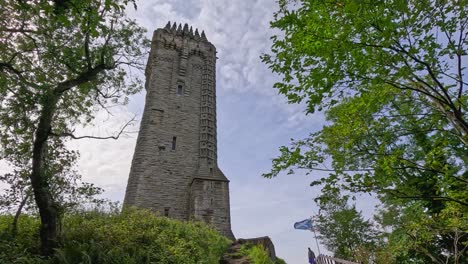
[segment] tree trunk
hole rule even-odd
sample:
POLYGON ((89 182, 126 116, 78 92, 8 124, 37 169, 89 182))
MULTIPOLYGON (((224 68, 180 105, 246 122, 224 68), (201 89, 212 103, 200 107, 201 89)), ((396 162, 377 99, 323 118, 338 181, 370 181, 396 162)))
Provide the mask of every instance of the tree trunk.
POLYGON ((42 107, 38 125, 35 134, 33 149, 32 170, 30 177, 31 182, 36 203, 38 207, 41 221, 40 234, 42 254, 47 256, 52 254, 54 249, 58 244, 59 232, 60 228, 59 223, 59 211, 57 206, 52 197, 48 180, 49 176, 46 173, 46 165, 45 161, 47 154, 47 141, 51 131, 52 119, 56 109, 59 95, 52 91, 45 94, 41 103, 42 107))
POLYGON ((26 203, 29 198, 29 194, 28 192, 21 202, 16 212, 12 225, 12 232, 13 236, 16 236, 18 228, 17 228, 20 215, 21 215, 22 210, 26 203))

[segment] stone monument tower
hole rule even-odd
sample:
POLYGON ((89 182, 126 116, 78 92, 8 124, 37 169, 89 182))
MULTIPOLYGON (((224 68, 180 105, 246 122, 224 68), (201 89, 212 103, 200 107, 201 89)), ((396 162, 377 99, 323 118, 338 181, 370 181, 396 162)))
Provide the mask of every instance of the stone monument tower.
POLYGON ((199 34, 198 30, 193 31, 192 27, 173 24, 169 22, 165 28, 157 29, 153 35, 151 50, 146 69, 146 103, 132 163, 124 202, 124 206, 134 206, 153 210, 161 215, 181 220, 201 220, 209 224, 225 236, 234 238, 231 228, 230 218, 229 181, 217 165, 216 92, 215 64, 216 60, 216 49, 207 39, 204 33, 199 34))

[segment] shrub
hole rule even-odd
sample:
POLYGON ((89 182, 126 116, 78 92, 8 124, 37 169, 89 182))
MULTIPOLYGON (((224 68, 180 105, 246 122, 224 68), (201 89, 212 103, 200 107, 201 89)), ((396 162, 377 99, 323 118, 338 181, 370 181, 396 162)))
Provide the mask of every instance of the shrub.
POLYGON ((247 243, 241 246, 240 250, 240 254, 247 257, 252 263, 253 264, 286 264, 286 262, 278 257, 275 262, 271 260, 267 251, 262 245, 254 245, 247 243))
POLYGON ((13 216, 7 215, 0 215, 0 263, 10 263, 14 264, 19 263, 29 264, 38 263, 46 263, 45 260, 37 255, 39 251, 39 221, 37 218, 33 217, 22 216, 18 225, 18 232, 14 237, 11 231, 13 219, 13 216))
POLYGON ((183 222, 157 216, 150 212, 139 210, 130 210, 124 213, 83 212, 78 214, 66 215, 63 220, 63 228, 62 245, 51 259, 42 259, 37 257, 38 241, 38 220, 34 217, 22 216, 18 228, 18 235, 13 238, 8 230, 8 226, 12 218, 8 216, 0 216, 0 231, 2 235, 0 243, 0 263, 113 263, 117 264, 148 263, 175 263, 179 264, 202 263, 219 263, 220 258, 227 248, 229 241, 203 223, 195 222, 183 222), (20 256, 27 258, 20 260, 20 256))

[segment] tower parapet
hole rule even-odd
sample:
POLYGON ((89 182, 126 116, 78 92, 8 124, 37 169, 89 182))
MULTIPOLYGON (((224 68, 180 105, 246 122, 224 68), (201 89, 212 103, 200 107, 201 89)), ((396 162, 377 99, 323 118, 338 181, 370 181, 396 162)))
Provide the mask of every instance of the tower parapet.
POLYGON ((166 26, 154 31, 150 53, 145 73, 146 77, 146 103, 128 182, 124 205, 148 208, 166 216, 182 220, 195 219, 205 221, 226 236, 233 238, 230 222, 229 189, 229 182, 217 164, 216 90, 216 48, 207 39, 203 30, 200 35, 197 29, 184 25, 168 22, 166 26))
POLYGON ((189 27, 187 23, 185 23, 182 29, 182 24, 177 25, 174 21, 171 27, 171 22, 169 21, 164 28, 165 31, 172 34, 180 36, 184 36, 192 38, 196 40, 208 41, 204 32, 203 30, 200 36, 198 29, 193 30, 192 26, 189 27))

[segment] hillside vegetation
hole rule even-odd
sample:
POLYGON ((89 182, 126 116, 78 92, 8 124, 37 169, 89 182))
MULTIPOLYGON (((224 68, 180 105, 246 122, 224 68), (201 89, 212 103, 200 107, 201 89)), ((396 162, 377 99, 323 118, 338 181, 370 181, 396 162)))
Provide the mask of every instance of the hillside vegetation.
POLYGON ((160 263, 175 263, 179 264, 192 263, 217 263, 231 242, 203 223, 193 222, 184 222, 156 216, 150 212, 132 210, 122 214, 118 213, 86 212, 66 215, 63 220, 63 235, 60 248, 49 258, 40 257, 39 230, 39 218, 32 216, 21 216, 16 236, 11 231, 11 224, 14 218, 9 215, 0 215, 0 263, 89 263, 123 263, 127 264, 160 263))

